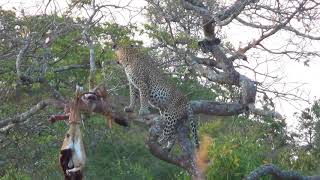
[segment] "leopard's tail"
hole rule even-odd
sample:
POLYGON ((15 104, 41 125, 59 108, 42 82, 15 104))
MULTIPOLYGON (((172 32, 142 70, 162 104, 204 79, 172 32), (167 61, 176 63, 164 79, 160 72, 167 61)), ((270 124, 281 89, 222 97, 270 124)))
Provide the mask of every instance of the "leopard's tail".
POLYGON ((210 136, 206 135, 202 135, 201 139, 201 143, 198 150, 197 149, 195 156, 196 154, 196 163, 200 170, 204 173, 206 173, 210 165, 210 161, 209 152, 211 146, 213 142, 213 140, 210 136))
POLYGON ((188 120, 190 124, 190 128, 193 140, 196 148, 198 149, 199 147, 199 141, 197 127, 197 123, 195 119, 193 110, 190 104, 188 104, 187 108, 187 112, 188 120))

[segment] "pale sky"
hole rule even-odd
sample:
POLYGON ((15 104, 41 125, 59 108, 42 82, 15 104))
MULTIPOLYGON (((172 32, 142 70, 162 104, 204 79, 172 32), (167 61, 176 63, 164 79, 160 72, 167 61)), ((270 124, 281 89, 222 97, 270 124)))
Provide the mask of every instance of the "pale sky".
MULTIPOLYGON (((262 72, 269 71, 275 71, 274 75, 278 75, 284 78, 281 82, 299 82, 300 84, 305 83, 305 85, 299 88, 299 92, 298 93, 303 92, 305 98, 312 100, 320 97, 320 86, 319 82, 320 70, 320 58, 315 59, 310 63, 310 67, 304 66, 302 62, 294 62, 284 58, 280 62, 274 63, 270 63, 263 65, 259 68, 262 72)), ((23 7, 26 14, 43 13, 39 11, 44 9, 43 0, 0 0, 0 6, 2 6, 6 9, 11 9, 14 7, 19 13, 23 7)), ((259 34, 253 30, 251 31, 244 27, 236 25, 233 26, 235 27, 223 28, 223 32, 227 34, 228 40, 237 48, 239 44, 248 42, 252 40, 254 36, 258 36, 259 34)), ((142 0, 133 0, 130 5, 138 11, 131 14, 123 10, 120 12, 115 14, 116 17, 107 16, 112 19, 115 18, 117 22, 127 22, 130 18, 133 22, 142 23, 146 20, 141 14, 137 16, 135 15, 139 13, 137 7, 142 7, 146 5, 146 2, 142 0)), ((287 117, 288 122, 292 122, 292 114, 300 109, 301 110, 307 106, 307 104, 302 102, 293 102, 289 103, 285 101, 275 101, 276 105, 277 111, 283 114, 287 117)), ((67 5, 64 0, 53 0, 56 4, 58 8, 56 9, 63 9, 67 5)), ((287 90, 291 89, 298 84, 287 84, 285 87, 278 85, 278 88, 283 88, 287 90)), ((279 38, 267 42, 273 44, 281 44, 281 38, 279 38)), ((129 0, 123 0, 121 1, 116 1, 118 5, 126 5, 129 0)), ((318 41, 313 44, 310 48, 320 48, 320 42, 318 41)), ((248 64, 244 64, 252 67, 256 64, 248 59, 249 63, 248 64)), ((50 10, 54 11, 54 7, 52 4, 48 9, 49 14, 50 10)), ((109 2, 114 4, 115 0, 111 0, 103 2, 109 2)), ((245 72, 248 76, 252 77, 252 74, 245 72)), ((269 54, 261 57, 264 58, 268 58, 269 54)))
MULTIPOLYGON (((282 82, 287 82, 288 84, 284 85, 280 84, 275 86, 280 90, 288 91, 296 87, 300 84, 305 84, 297 90, 292 91, 291 93, 297 94, 301 93, 304 98, 312 102, 318 98, 320 98, 320 85, 319 81, 320 77, 320 59, 319 57, 312 60, 309 64, 311 66, 304 66, 302 62, 296 62, 287 58, 288 57, 283 57, 281 60, 275 63, 271 63, 265 64, 258 69, 262 72, 270 72, 274 71, 273 75, 278 75, 283 78, 282 82)), ((308 103, 301 101, 293 101, 289 102, 282 100, 276 100, 275 103, 277 111, 287 117, 286 120, 289 127, 297 125, 297 122, 293 115, 294 112, 299 112, 305 108, 309 107, 308 103)), ((239 25, 234 25, 234 28, 226 29, 228 39, 236 48, 242 43, 250 42, 254 38, 259 36, 259 32, 239 25)), ((278 45, 282 44, 282 39, 280 34, 280 37, 276 37, 263 43, 268 48, 278 45)), ((320 45, 320 41, 313 44, 310 48, 319 51, 320 45)), ((255 61, 251 62, 248 58, 249 63, 242 63, 251 67, 255 66, 255 61)), ((263 58, 270 59, 271 54, 260 55, 263 58)), ((249 77, 253 77, 251 73, 245 72, 241 73, 246 73, 249 77)), ((320 37, 320 34, 316 35, 320 37)), ((281 35, 284 37, 287 35, 281 35)))

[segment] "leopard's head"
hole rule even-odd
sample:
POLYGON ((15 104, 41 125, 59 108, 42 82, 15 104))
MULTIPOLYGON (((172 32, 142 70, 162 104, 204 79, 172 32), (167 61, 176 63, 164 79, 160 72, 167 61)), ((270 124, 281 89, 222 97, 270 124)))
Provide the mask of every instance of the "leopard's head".
POLYGON ((130 63, 130 61, 134 60, 135 58, 133 57, 139 56, 139 55, 141 52, 141 46, 134 44, 114 44, 112 48, 115 50, 116 58, 117 56, 117 61, 119 64, 126 65, 130 63))

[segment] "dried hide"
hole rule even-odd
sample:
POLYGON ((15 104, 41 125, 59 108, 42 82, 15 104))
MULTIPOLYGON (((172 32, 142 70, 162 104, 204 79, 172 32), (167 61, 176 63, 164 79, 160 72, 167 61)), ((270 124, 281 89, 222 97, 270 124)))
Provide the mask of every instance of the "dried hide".
POLYGON ((69 125, 69 129, 66 134, 61 148, 60 157, 60 164, 65 176, 65 180, 82 180, 83 178, 83 169, 85 165, 86 157, 86 156, 83 143, 81 130, 80 127, 80 116, 79 111, 77 106, 76 105, 70 108, 69 125))

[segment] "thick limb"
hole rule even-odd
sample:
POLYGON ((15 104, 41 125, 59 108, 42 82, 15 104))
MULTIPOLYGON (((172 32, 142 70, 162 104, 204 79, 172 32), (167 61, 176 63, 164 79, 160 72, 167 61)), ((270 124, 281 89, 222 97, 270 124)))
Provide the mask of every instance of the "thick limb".
POLYGON ((135 88, 132 83, 129 83, 130 97, 130 103, 128 107, 127 105, 124 109, 125 112, 133 112, 136 100, 139 93, 138 89, 135 88))

